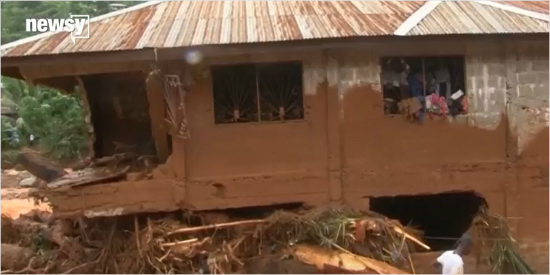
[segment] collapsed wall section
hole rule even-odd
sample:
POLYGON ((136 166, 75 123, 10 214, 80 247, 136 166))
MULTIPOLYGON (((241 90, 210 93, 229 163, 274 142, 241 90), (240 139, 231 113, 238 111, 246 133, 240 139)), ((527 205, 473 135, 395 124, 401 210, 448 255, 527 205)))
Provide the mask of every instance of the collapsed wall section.
POLYGON ((140 155, 156 155, 151 135, 151 128, 147 95, 145 89, 145 77, 141 71, 120 73, 87 75, 82 78, 87 94, 96 137, 94 148, 97 158, 108 156, 130 150, 135 150, 140 155))

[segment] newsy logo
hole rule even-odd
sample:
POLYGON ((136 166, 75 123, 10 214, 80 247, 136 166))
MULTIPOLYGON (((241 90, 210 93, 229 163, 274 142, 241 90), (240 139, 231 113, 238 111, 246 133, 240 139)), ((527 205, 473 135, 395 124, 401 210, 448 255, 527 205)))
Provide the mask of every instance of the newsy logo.
POLYGON ((71 15, 70 18, 64 19, 26 19, 26 32, 39 32, 43 33, 52 32, 69 32, 71 39, 74 45, 76 39, 84 39, 89 38, 90 33, 89 28, 89 15, 71 15))

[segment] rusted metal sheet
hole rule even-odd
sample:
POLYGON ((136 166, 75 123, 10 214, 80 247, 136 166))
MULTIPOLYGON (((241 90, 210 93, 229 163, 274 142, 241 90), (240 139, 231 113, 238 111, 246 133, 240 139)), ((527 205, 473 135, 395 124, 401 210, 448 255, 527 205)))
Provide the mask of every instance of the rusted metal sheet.
POLYGON ((490 34, 513 33, 549 33, 549 26, 548 22, 502 9, 470 1, 447 1, 440 4, 417 25, 408 32, 407 35, 425 35, 464 34, 490 34))
MULTIPOLYGON (((288 41, 311 39, 392 35, 402 23, 419 9, 426 1, 168 1, 152 3, 146 3, 92 19, 90 25, 90 39, 77 39, 74 45, 68 33, 60 33, 35 37, 2 46, 2 55, 7 57, 56 54, 63 53, 94 52, 176 47, 225 44, 288 41)), ((548 24, 527 16, 472 2, 445 1, 440 5, 406 35, 474 33, 519 33, 548 32, 548 24)), ((508 1, 506 5, 546 14, 548 14, 548 1, 508 1)))
POLYGON ((503 1, 499 3, 501 3, 531 11, 548 14, 549 12, 549 6, 550 2, 548 1, 503 1))
POLYGON ((55 54, 64 53, 130 50, 154 47, 160 48, 199 45, 266 42, 359 36, 390 35, 402 22, 422 5, 423 1, 394 2, 384 1, 225 1, 171 1, 146 5, 138 9, 90 22, 90 39, 77 39, 74 45, 67 33, 59 33, 15 46, 5 45, 2 49, 3 57, 55 54))

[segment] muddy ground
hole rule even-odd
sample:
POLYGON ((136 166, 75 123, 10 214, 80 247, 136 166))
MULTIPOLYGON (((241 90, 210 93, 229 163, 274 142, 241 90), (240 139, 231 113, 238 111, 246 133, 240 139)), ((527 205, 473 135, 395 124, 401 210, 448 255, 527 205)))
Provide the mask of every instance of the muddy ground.
POLYGON ((16 171, 12 169, 1 171, 1 214, 16 219, 20 214, 24 214, 34 209, 50 211, 48 204, 43 203, 39 205, 35 205, 34 200, 28 197, 29 188, 21 188, 19 185, 20 181, 31 176, 27 171, 16 171))

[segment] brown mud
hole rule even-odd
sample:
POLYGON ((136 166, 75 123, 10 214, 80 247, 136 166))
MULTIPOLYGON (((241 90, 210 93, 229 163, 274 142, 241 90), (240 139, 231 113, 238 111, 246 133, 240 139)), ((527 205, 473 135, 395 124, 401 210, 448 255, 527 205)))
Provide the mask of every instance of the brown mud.
POLYGON ((319 86, 315 95, 305 96, 306 120, 302 122, 264 125, 213 125, 210 86, 200 82, 194 89, 200 91, 189 96, 190 108, 190 128, 193 138, 185 142, 174 140, 173 166, 182 168, 147 181, 130 181, 66 190, 49 196, 60 214, 68 216, 82 214, 84 210, 91 210, 93 215, 169 211, 181 209, 207 210, 299 202, 315 205, 325 205, 333 201, 342 201, 356 208, 368 209, 369 197, 422 194, 464 190, 477 192, 485 198, 492 211, 507 216, 519 216, 523 220, 514 226, 520 236, 547 242, 548 225, 540 220, 549 216, 537 213, 540 208, 547 209, 548 201, 548 127, 538 132, 518 156, 517 136, 509 127, 509 118, 504 114, 490 122, 471 116, 458 117, 452 124, 444 119, 430 120, 427 116, 423 125, 406 120, 402 115, 384 115, 382 98, 378 86, 366 84, 344 89, 342 99, 338 98, 338 89, 325 83, 319 86), (480 128, 484 123, 489 125, 491 129, 480 128))

